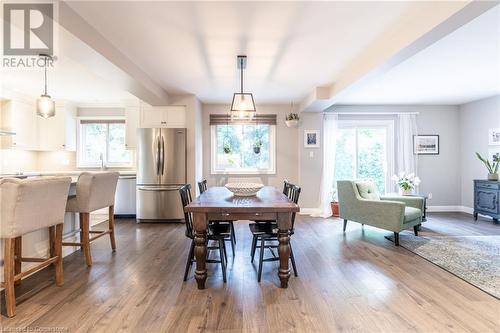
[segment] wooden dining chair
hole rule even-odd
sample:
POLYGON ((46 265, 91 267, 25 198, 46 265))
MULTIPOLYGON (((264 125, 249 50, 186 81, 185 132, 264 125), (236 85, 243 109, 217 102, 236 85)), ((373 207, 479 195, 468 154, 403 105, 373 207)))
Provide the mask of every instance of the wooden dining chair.
MULTIPOLYGON (((209 221, 209 223, 215 225, 213 226, 222 225, 229 225, 230 227, 230 237, 225 239, 225 241, 229 241, 231 242, 231 246, 233 257, 235 256, 235 252, 236 238, 235 233, 234 222, 232 221, 209 221)), ((200 191, 200 194, 204 193, 207 189, 207 180, 205 179, 203 180, 198 182, 198 187, 200 191)))
MULTIPOLYGON (((261 280, 263 262, 276 261, 280 259, 273 250, 278 248, 278 227, 276 221, 269 223, 251 223, 249 226, 253 236, 251 256, 251 262, 253 262, 258 242, 260 241, 259 249, 260 249, 259 257, 258 280, 259 283, 261 280), (269 258, 264 258, 265 249, 268 249, 273 256, 269 258)), ((289 200, 297 204, 300 196, 301 188, 286 181, 285 182, 285 188, 287 191, 287 196, 289 200)), ((294 272, 294 276, 298 276, 291 240, 290 241, 290 258, 294 272)), ((294 226, 296 213, 292 213, 291 220, 291 228, 289 232, 289 236, 294 235, 294 226)))
MULTIPOLYGON (((210 225, 207 230, 207 242, 211 241, 216 245, 207 246, 207 256, 206 263, 220 263, 222 268, 224 284, 226 281, 226 271, 227 259, 225 243, 225 239, 230 233, 230 227, 227 223, 225 230, 222 225, 216 228, 210 225), (212 250, 218 250, 219 254, 219 259, 209 259, 211 249, 212 250)), ((194 238, 193 219, 191 213, 184 211, 184 208, 192 201, 191 188, 191 184, 184 184, 179 190, 185 218, 185 223, 186 229, 185 234, 191 241, 190 248, 184 274, 184 281, 186 281, 191 267, 195 261, 194 250, 195 245, 194 238)))

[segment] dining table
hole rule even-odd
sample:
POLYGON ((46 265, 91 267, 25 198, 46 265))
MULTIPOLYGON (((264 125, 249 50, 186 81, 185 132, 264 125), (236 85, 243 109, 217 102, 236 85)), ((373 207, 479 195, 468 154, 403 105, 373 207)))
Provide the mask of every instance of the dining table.
POLYGON ((194 240, 195 246, 194 251, 196 263, 195 277, 198 289, 204 289, 207 276, 206 262, 207 248, 207 229, 209 221, 240 221, 244 220, 259 221, 277 221, 278 231, 278 243, 279 265, 278 275, 281 288, 287 288, 290 275, 289 261, 290 253, 290 231, 292 227, 292 214, 297 212, 301 209, 278 189, 271 186, 265 186, 258 191, 256 195, 250 196, 236 196, 225 187, 216 186, 209 188, 184 208, 186 212, 192 213, 193 218, 194 240))

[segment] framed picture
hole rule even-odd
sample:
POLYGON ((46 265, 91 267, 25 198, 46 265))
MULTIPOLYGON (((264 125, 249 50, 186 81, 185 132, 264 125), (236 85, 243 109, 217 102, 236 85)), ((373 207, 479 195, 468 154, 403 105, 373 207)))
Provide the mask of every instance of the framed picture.
POLYGON ((500 145, 500 128, 496 128, 494 129, 489 129, 489 145, 500 145))
POLYGON ((439 135, 414 135, 414 154, 419 155, 439 155, 439 135))
POLYGON ((488 160, 495 162, 499 160, 500 160, 500 148, 491 148, 493 149, 489 149, 488 154, 488 160))
POLYGON ((304 147, 307 148, 319 148, 320 146, 320 131, 316 130, 305 130, 304 133, 304 147))

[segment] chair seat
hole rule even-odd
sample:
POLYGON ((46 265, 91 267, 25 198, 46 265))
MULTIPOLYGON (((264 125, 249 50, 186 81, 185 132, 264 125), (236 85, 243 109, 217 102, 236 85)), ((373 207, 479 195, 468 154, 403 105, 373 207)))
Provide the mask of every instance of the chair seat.
POLYGON ((249 226, 250 230, 253 235, 271 235, 269 236, 277 235, 278 231, 278 230, 277 226, 272 224, 266 223, 250 223, 249 226))
POLYGON ((410 222, 414 220, 419 219, 422 215, 422 211, 419 209, 411 207, 405 207, 405 210, 404 223, 410 222))
POLYGON ((209 236, 222 236, 222 237, 230 235, 231 231, 231 227, 229 223, 219 223, 215 224, 211 224, 208 229, 209 236))

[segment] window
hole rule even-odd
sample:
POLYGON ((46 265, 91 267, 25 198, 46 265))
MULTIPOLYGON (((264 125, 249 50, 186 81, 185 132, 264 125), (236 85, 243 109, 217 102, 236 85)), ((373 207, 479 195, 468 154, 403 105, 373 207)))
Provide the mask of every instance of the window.
POLYGON ((131 159, 130 152, 126 150, 125 141, 125 121, 114 119, 79 119, 78 162, 79 167, 101 167, 101 159, 105 166, 112 167, 127 166, 131 166, 131 159))
POLYGON ((211 149, 212 173, 257 174, 261 173, 270 174, 275 173, 275 125, 263 124, 218 124, 211 126, 211 141, 212 145, 211 149))
POLYGON ((393 121, 340 121, 336 152, 334 173, 335 180, 348 179, 369 179, 374 181, 380 193, 385 193, 391 189, 391 175, 393 174, 394 144, 393 140, 394 134, 393 125, 393 121))

